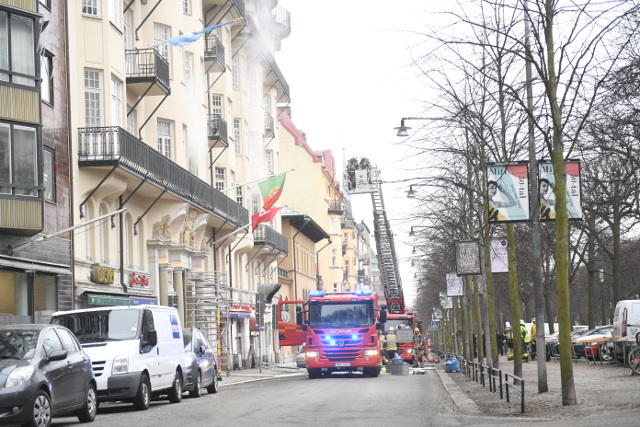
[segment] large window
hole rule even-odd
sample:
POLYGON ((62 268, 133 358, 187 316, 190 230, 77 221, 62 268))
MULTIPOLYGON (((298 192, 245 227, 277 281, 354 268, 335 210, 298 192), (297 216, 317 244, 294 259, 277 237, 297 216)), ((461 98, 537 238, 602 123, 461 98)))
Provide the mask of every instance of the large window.
POLYGON ((35 87, 36 83, 36 57, 35 40, 34 19, 21 15, 0 11, 0 81, 3 81, 26 86, 35 87))
POLYGON ((112 23, 117 27, 119 28, 120 26, 120 22, 122 13, 120 12, 121 8, 121 0, 109 0, 109 18, 112 23))
POLYGON ((30 274, 5 270, 0 270, 0 324, 49 323, 51 315, 57 310, 57 293, 55 277, 38 274, 30 274))
POLYGON ((99 12, 100 8, 99 7, 100 5, 99 0, 82 0, 82 13, 86 15, 98 17, 100 16, 99 12))
POLYGON ((273 166, 273 151, 271 150, 266 150, 265 153, 265 164, 266 172, 269 174, 273 174, 274 171, 273 166))
POLYGON ((122 102, 123 94, 123 86, 121 82, 116 78, 112 76, 111 81, 111 90, 112 112, 112 121, 113 125, 117 126, 122 127, 123 105, 123 100, 122 102))
POLYGON ((233 89, 238 89, 240 88, 240 84, 239 82, 240 78, 239 73, 239 65, 238 56, 236 55, 232 57, 232 81, 233 89))
POLYGON ((186 86, 189 93, 192 93, 193 89, 193 77, 194 57, 193 53, 189 52, 184 52, 184 82, 186 86))
POLYGON ((170 45, 163 42, 171 38, 171 30, 168 26, 156 23, 154 26, 154 40, 157 45, 155 47, 160 54, 162 56, 166 59, 169 64, 170 73, 171 71, 170 45))
POLYGON ((173 128, 173 123, 169 121, 161 119, 158 119, 158 127, 157 131, 158 137, 158 151, 169 159, 173 160, 173 141, 174 137, 173 128))
POLYGON ((37 196, 38 178, 37 135, 36 128, 0 122, 0 193, 25 196, 37 196))
POLYGON ((233 118, 233 127, 235 147, 235 154, 238 155, 242 155, 242 140, 241 123, 241 119, 237 118, 233 118))

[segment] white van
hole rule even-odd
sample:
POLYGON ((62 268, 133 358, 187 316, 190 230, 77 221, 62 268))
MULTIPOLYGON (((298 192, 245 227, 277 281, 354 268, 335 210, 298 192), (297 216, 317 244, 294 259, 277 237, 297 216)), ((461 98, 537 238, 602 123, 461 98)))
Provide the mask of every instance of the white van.
POLYGON ((616 305, 613 323, 613 337, 620 339, 635 339, 637 334, 640 332, 640 300, 620 300, 616 305))
POLYGON ((178 312, 175 308, 153 305, 141 305, 139 306, 114 306, 57 312, 53 314, 51 323, 60 324, 71 330, 79 340, 84 350, 91 358, 97 384, 97 401, 131 401, 137 410, 147 410, 153 396, 166 395, 171 403, 181 402, 183 389, 183 362, 185 358, 181 324, 178 312))

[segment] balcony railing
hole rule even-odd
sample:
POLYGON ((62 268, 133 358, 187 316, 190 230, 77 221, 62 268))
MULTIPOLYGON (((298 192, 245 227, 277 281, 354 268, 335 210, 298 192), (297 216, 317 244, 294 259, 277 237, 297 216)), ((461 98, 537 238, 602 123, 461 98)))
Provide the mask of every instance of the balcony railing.
POLYGON ((98 127, 94 128, 80 128, 78 137, 79 167, 116 166, 143 179, 196 206, 204 211, 226 220, 237 226, 246 226, 249 222, 249 215, 247 210, 233 200, 211 186, 120 127, 98 127))
POLYGON ((281 278, 285 279, 289 279, 288 272, 289 271, 281 267, 278 267, 277 272, 278 270, 278 277, 281 278))
POLYGON ((353 219, 349 218, 342 218, 341 221, 341 228, 346 229, 351 229, 355 228, 355 222, 353 219))
MULTIPOLYGON (((125 50, 125 63, 127 84, 146 83, 154 83, 166 94, 170 94, 170 74, 168 61, 155 49, 151 48, 143 49, 125 50)), ((158 93, 149 92, 153 95, 158 93)))
POLYGON ((254 245, 263 245, 279 251, 281 254, 288 255, 288 240, 287 238, 270 227, 263 224, 260 224, 254 232, 254 245))
POLYGON ((208 116, 207 122, 208 136, 209 141, 218 141, 222 143, 225 147, 228 147, 228 133, 227 122, 221 117, 217 114, 213 114, 208 116))
POLYGON ((205 39, 205 46, 204 57, 205 61, 214 63, 212 65, 213 71, 223 72, 226 70, 225 63, 225 51, 224 47, 216 33, 207 33, 205 39))
POLYGON ((344 212, 344 207, 341 201, 337 200, 329 201, 328 214, 342 215, 344 212))
POLYGON ((274 138, 275 136, 275 128, 274 121, 273 117, 269 114, 265 114, 265 129, 264 131, 265 137, 274 138))

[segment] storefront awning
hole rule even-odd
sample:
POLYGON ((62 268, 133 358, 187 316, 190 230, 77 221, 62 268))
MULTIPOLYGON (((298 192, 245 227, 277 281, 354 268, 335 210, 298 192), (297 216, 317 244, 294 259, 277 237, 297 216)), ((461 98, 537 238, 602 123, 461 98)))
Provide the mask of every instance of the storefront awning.
POLYGON ((156 297, 130 296, 131 300, 133 301, 133 305, 158 305, 158 301, 156 297))
POLYGON ((86 293, 88 300, 88 305, 109 306, 129 306, 134 305, 134 301, 131 298, 124 296, 105 294, 86 293))
POLYGON ((60 275, 71 275, 71 271, 68 265, 55 264, 30 261, 26 261, 22 259, 0 255, 0 266, 8 267, 17 269, 33 271, 39 273, 46 273, 60 275))
POLYGON ((229 311, 229 315, 230 317, 243 318, 248 318, 250 317, 250 313, 249 311, 239 310, 231 310, 229 311))

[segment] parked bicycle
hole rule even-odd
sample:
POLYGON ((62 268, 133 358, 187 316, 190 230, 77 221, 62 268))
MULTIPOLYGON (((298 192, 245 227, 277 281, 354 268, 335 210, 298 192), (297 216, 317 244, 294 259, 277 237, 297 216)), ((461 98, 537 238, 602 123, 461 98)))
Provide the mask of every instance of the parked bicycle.
POLYGON ((640 374, 640 331, 636 335, 636 346, 632 348, 629 353, 628 360, 632 373, 632 375, 636 374, 640 374))

